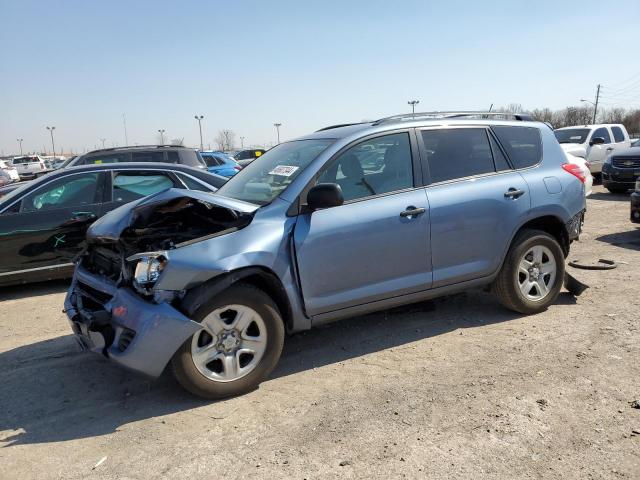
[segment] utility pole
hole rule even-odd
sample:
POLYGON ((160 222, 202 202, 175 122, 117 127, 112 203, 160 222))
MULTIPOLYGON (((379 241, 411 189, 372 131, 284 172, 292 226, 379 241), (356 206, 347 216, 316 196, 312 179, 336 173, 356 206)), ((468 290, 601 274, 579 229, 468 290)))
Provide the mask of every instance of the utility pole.
POLYGON ((241 149, 244 149, 244 138, 245 138, 244 136, 240 136, 241 144, 241 149))
POLYGON ((415 107, 419 102, 419 100, 411 100, 407 102, 412 108, 412 116, 415 116, 415 107))
POLYGON ((280 142, 280 138, 279 129, 282 124, 280 123, 274 123, 275 128, 276 126, 277 132, 277 144, 281 143, 280 142))
POLYGON ((23 138, 19 138, 18 140, 17 138, 17 143, 18 141, 20 149, 20 153, 21 157, 23 155, 23 151, 22 146, 23 138))
POLYGON ((122 114, 123 120, 124 131, 125 141, 125 146, 127 146, 129 145, 128 141, 127 130, 126 121, 126 117, 124 113, 122 114))
POLYGON ((200 151, 203 151, 203 147, 202 132, 201 122, 204 117, 203 115, 195 115, 194 117, 198 122, 199 126, 200 138, 200 151))
POLYGON ((597 112, 599 100, 600 91, 601 85, 599 84, 597 85, 597 89, 594 107, 593 124, 597 123, 596 122, 597 112))
POLYGON ((161 140, 161 145, 164 145, 164 135, 165 129, 158 129, 159 134, 160 132, 161 140))
POLYGON ((51 127, 47 126, 46 129, 50 131, 51 138, 52 144, 53 155, 55 158, 55 149, 54 136, 53 131, 54 131, 56 127, 54 126, 51 127))
POLYGON ((102 146, 103 150, 105 148, 105 144, 106 138, 100 138, 100 141, 102 142, 102 146))

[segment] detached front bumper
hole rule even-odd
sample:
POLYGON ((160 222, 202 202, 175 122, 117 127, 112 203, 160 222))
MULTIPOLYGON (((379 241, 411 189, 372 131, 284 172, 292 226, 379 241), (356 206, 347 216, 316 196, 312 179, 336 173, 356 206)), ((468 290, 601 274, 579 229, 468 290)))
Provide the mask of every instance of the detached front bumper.
POLYGON ((76 338, 84 348, 104 355, 113 361, 125 367, 152 377, 159 376, 177 349, 192 335, 201 328, 200 324, 191 320, 167 303, 155 304, 144 300, 133 291, 127 288, 119 288, 106 279, 97 276, 78 266, 64 303, 66 313, 76 338))

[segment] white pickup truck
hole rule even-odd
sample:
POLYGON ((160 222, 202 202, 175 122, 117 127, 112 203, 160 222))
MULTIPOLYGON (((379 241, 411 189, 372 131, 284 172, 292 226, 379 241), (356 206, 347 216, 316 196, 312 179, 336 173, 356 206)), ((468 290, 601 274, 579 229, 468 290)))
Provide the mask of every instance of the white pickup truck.
POLYGON ((583 158, 588 162, 590 170, 593 174, 599 174, 602 170, 602 166, 606 157, 616 150, 626 149, 630 147, 631 142, 627 131, 623 124, 597 124, 593 125, 575 126, 561 128, 555 130, 555 134, 558 141, 565 152, 577 157, 583 158))
POLYGON ((31 179, 35 178, 47 170, 46 162, 39 155, 27 155, 13 158, 12 163, 19 175, 21 180, 31 179))

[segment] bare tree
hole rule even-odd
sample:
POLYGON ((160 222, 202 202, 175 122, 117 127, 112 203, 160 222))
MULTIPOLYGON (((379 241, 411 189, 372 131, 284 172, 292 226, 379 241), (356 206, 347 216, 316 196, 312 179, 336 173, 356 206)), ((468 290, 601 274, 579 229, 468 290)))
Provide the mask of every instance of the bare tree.
POLYGON ((233 149, 235 144, 235 139, 236 135, 235 132, 229 129, 223 129, 219 130, 215 138, 215 142, 217 143, 219 150, 224 151, 228 151, 233 149))
POLYGON ((179 138, 173 139, 170 141, 170 144, 176 146, 184 146, 184 136, 183 138, 179 138))

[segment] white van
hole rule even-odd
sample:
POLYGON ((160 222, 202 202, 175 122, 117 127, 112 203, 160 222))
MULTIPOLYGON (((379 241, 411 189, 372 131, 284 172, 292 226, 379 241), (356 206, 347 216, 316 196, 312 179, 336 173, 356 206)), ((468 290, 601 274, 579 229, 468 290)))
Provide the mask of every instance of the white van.
POLYGON ((621 124, 598 124, 594 125, 574 126, 556 129, 555 134, 557 139, 564 151, 574 156, 584 158, 590 166, 590 171, 594 174, 598 174, 602 171, 602 166, 606 157, 616 150, 630 148, 631 142, 626 128, 621 124))

